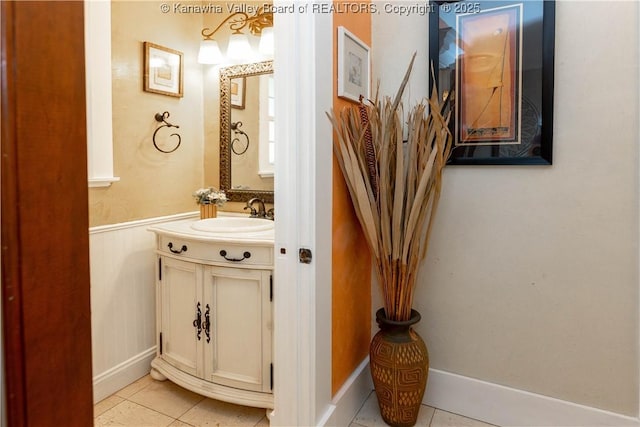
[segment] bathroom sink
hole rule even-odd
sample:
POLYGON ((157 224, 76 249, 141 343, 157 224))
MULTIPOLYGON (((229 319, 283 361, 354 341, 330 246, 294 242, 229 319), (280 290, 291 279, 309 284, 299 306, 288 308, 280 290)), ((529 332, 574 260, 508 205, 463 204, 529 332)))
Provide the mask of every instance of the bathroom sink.
POLYGON ((274 229, 274 221, 260 218, 236 217, 218 217, 199 220, 190 226, 195 230, 216 233, 249 233, 265 231, 274 229))

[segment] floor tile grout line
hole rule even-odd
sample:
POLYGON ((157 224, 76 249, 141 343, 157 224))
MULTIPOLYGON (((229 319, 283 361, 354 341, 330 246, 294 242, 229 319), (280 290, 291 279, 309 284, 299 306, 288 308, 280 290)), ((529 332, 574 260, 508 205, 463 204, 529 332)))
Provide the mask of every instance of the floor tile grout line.
POLYGON ((175 419, 177 420, 173 420, 175 421, 173 422, 178 421, 190 427, 195 427, 194 425, 179 419, 175 419))
POLYGON ((127 402, 131 404, 139 406, 149 410, 157 414, 167 417, 171 419, 171 421, 169 425, 173 423, 178 420, 178 419, 166 414, 160 412, 154 409, 148 407, 139 403, 123 398, 120 396, 123 400, 112 407, 108 409, 101 414, 97 416, 94 416, 94 423, 95 425, 95 420, 106 413, 127 402))
POLYGON ((207 399, 207 397, 200 395, 198 396, 202 397, 195 403, 181 414, 175 419, 182 421, 180 422, 185 422, 179 419, 181 418, 181 417, 201 403, 207 399))
POLYGON ((137 402, 133 401, 129 399, 124 400, 128 401, 133 404, 140 406, 157 413, 167 417, 172 418, 174 422, 179 421, 183 422, 183 421, 179 419, 181 417, 203 400, 204 399, 202 399, 185 411, 180 415, 177 417, 158 411, 158 410, 137 402))
POLYGON ((154 412, 163 416, 169 417, 169 418, 173 419, 172 423, 176 421, 177 419, 172 416, 161 412, 155 409, 149 407, 140 403, 133 401, 129 399, 124 399, 127 401, 131 403, 149 410, 154 412))
POLYGON ((352 423, 354 423, 356 419, 364 407, 365 405, 371 397, 374 392, 375 394, 375 390, 371 390, 370 392, 364 400, 362 404, 359 408, 356 413, 350 421, 352 423))
POLYGON ((266 417, 267 419, 266 415, 262 415, 264 416, 258 420, 254 425, 254 427, 258 426, 266 417))
POLYGON ((438 409, 430 406, 424 405, 425 406, 434 409, 429 420, 428 425, 430 427, 431 427, 431 425, 435 416, 435 414, 438 409))
MULTIPOLYGON (((105 410, 104 410, 99 414, 93 416, 94 420, 101 416, 107 412, 113 409, 123 403, 127 401, 128 400, 123 398, 119 396, 117 397, 119 397, 123 400, 119 402, 105 410)), ((94 410, 96 405, 97 404, 94 404, 94 410)), ((95 415, 95 410, 94 413, 95 415)))
POLYGON ((185 414, 203 401, 207 399, 206 396, 198 395, 200 399, 177 417, 173 417, 173 415, 169 415, 147 406, 136 402, 130 399, 150 386, 154 382, 150 382, 142 388, 134 393, 128 398, 122 398, 129 401, 132 403, 139 405, 156 412, 163 415, 174 419, 174 421, 178 421, 185 422, 179 419, 185 414))
MULTIPOLYGON (((443 412, 449 414, 460 417, 479 423, 481 423, 487 426, 496 427, 500 427, 500 426, 493 424, 491 424, 481 420, 456 413, 455 412, 447 411, 443 409, 439 409, 435 408, 437 412, 438 411, 443 412)), ((435 413, 434 411, 434 415, 435 417, 435 413)))

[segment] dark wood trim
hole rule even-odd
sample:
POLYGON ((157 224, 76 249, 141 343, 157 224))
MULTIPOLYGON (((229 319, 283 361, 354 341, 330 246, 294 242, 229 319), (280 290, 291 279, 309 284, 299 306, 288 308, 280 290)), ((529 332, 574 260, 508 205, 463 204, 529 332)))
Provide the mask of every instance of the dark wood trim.
POLYGON ((6 391, 6 410, 9 416, 9 425, 20 427, 26 426, 24 354, 22 331, 22 300, 19 283, 20 279, 20 254, 16 244, 19 240, 17 178, 13 172, 16 167, 16 138, 14 114, 16 110, 15 101, 15 88, 11 82, 16 78, 12 60, 15 56, 13 27, 12 29, 15 2, 0 2, 0 11, 2 35, 1 40, 1 143, 1 216, 2 222, 0 239, 2 243, 1 261, 2 285, 3 342, 4 350, 3 358, 6 368, 4 372, 6 391))
POLYGON ((2 19, 2 114, 1 211, 3 327, 8 426, 93 426, 90 295, 88 239, 88 197, 86 163, 85 83, 83 2, 18 1, 0 3, 2 19))

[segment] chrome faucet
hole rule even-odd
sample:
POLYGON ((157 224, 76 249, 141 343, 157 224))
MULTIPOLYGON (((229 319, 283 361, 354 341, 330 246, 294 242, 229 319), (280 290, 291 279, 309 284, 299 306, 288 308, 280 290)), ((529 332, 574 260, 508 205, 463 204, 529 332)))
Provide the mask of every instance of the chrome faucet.
POLYGON ((259 198, 253 198, 249 200, 244 208, 244 210, 250 209, 250 218, 266 218, 266 214, 265 205, 263 200, 259 198), (254 202, 258 204, 258 211, 253 206, 254 202))

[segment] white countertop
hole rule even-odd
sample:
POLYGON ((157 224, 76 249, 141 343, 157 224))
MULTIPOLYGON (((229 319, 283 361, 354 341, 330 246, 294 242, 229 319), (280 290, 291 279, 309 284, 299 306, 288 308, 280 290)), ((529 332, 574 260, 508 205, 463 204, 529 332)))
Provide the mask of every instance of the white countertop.
MULTIPOLYGON (((172 221, 154 225, 148 228, 149 231, 178 238, 209 242, 219 242, 245 244, 249 244, 263 246, 273 246, 274 242, 274 229, 269 230, 237 233, 218 233, 196 230, 191 227, 192 224, 199 220, 199 218, 193 218, 189 219, 172 221)), ((218 216, 238 216, 225 214, 218 216)))

